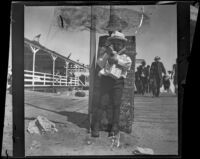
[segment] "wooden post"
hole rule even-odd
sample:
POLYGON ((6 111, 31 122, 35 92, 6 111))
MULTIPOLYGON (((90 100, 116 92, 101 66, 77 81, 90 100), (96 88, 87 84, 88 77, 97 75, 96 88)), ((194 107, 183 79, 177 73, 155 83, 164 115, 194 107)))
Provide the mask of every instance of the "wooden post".
POLYGON ((65 67, 66 69, 66 85, 67 87, 67 82, 68 72, 68 68, 69 62, 67 61, 65 61, 66 65, 65 67))
MULTIPOLYGON (((88 111, 90 126, 89 131, 91 130, 91 126, 92 114, 92 99, 93 91, 94 81, 95 71, 96 55, 96 37, 95 22, 93 18, 91 21, 90 39, 90 69, 89 67, 90 75, 90 79, 89 96, 89 106, 88 111)), ((91 17, 93 17, 94 11, 95 11, 93 6, 91 6, 91 17)))
POLYGON ((44 87, 46 84, 46 73, 44 73, 44 87))
POLYGON ((32 80, 33 89, 34 91, 35 80, 35 76, 34 78, 35 72, 35 58, 36 54, 39 50, 39 49, 34 47, 30 45, 31 50, 33 54, 33 63, 32 67, 33 75, 33 82, 32 80))
POLYGON ((55 69, 55 61, 57 57, 58 56, 56 56, 52 54, 51 55, 51 56, 53 60, 53 87, 54 85, 54 81, 55 69))

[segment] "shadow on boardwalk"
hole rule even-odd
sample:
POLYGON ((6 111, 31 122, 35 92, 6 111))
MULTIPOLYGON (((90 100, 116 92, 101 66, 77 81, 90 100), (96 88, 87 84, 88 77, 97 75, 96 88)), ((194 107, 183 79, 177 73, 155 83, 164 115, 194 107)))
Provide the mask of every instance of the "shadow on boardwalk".
MULTIPOLYGON (((67 117, 67 121, 72 123, 76 125, 81 128, 85 128, 88 129, 89 127, 89 119, 87 114, 82 113, 78 112, 66 111, 57 111, 44 108, 40 107, 39 106, 27 103, 25 103, 26 105, 37 108, 37 109, 41 109, 47 111, 48 111, 59 114, 60 115, 66 116, 67 117)), ((26 119, 30 120, 30 118, 25 118, 26 119)), ((54 123, 58 123, 60 122, 56 122, 54 123)), ((32 119, 34 118, 31 118, 31 120, 32 119)))

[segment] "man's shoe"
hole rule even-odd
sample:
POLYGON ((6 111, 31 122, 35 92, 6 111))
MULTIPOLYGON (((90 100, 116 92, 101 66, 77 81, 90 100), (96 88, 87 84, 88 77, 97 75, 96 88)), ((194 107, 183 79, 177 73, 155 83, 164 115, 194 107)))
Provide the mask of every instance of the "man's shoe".
POLYGON ((119 133, 119 127, 115 124, 114 124, 110 132, 110 135, 115 136, 119 133))
POLYGON ((111 130, 108 134, 108 137, 113 137, 114 136, 114 132, 112 131, 111 130))

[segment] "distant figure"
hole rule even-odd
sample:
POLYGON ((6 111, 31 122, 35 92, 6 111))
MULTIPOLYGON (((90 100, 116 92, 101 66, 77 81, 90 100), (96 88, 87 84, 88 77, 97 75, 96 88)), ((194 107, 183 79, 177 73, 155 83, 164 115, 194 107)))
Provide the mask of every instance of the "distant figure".
POLYGON ((168 75, 164 75, 163 78, 163 82, 164 90, 168 92, 166 93, 170 93, 170 76, 168 75))
POLYGON ((57 70, 56 73, 56 75, 60 75, 60 70, 57 70))
POLYGON ((177 95, 178 90, 177 92, 178 87, 177 80, 177 64, 174 64, 173 67, 172 75, 174 87, 175 87, 175 90, 174 90, 177 95))
POLYGON ((165 76, 166 75, 166 71, 162 62, 160 62, 160 57, 156 56, 154 59, 154 61, 151 65, 150 72, 150 77, 152 86, 152 90, 153 96, 154 96, 158 97, 160 94, 160 88, 161 88, 163 84, 163 79, 162 74, 163 72, 165 76))
POLYGON ((81 74, 83 75, 79 76, 79 79, 82 83, 79 83, 82 84, 83 83, 85 86, 85 79, 86 79, 85 75, 81 74))
POLYGON ((72 76, 70 77, 75 77, 74 71, 73 73, 72 71, 72 76))
POLYGON ((145 85, 146 83, 145 88, 145 93, 148 93, 146 94, 150 93, 150 84, 148 83, 150 83, 149 79, 150 75, 150 65, 147 65, 147 67, 145 67, 145 73, 146 81, 145 85))
POLYGON ((146 63, 145 61, 142 61, 142 63, 139 67, 139 74, 141 82, 141 94, 144 95, 147 81, 146 72, 144 71, 146 71, 145 67, 146 63))
POLYGON ((60 78, 60 74, 61 76, 60 71, 61 70, 57 70, 55 76, 55 80, 57 85, 61 79, 60 78))
POLYGON ((135 85, 137 90, 137 94, 141 94, 141 89, 142 85, 141 87, 142 84, 139 73, 139 67, 137 67, 137 71, 135 73, 135 85))

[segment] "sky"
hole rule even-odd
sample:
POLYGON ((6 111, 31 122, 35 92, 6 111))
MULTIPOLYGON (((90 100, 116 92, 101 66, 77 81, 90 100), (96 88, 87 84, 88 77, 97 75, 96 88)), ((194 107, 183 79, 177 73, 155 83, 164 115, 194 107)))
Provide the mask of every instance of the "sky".
MULTIPOLYGON (((85 64, 89 64, 90 42, 90 35, 89 31, 83 31, 69 32, 61 30, 55 26, 54 7, 37 7, 29 6, 25 7, 24 20, 24 36, 29 39, 32 40, 36 35, 41 34, 40 43, 46 47, 59 53, 65 56, 68 56, 70 52, 72 53, 71 58, 73 60, 80 60, 80 62, 85 64)), ((162 61, 164 65, 167 70, 171 70, 172 66, 175 62, 177 55, 177 28, 176 5, 166 5, 162 6, 145 6, 145 12, 152 12, 150 23, 145 29, 144 31, 140 32, 136 35, 136 50, 137 54, 136 58, 141 59, 145 59, 147 64, 151 65, 153 61, 155 56, 160 56, 162 61)), ((135 9, 139 9, 142 7, 130 6, 123 6, 123 8, 135 9)), ((97 34, 97 45, 98 43, 98 37, 102 35, 97 34)))

